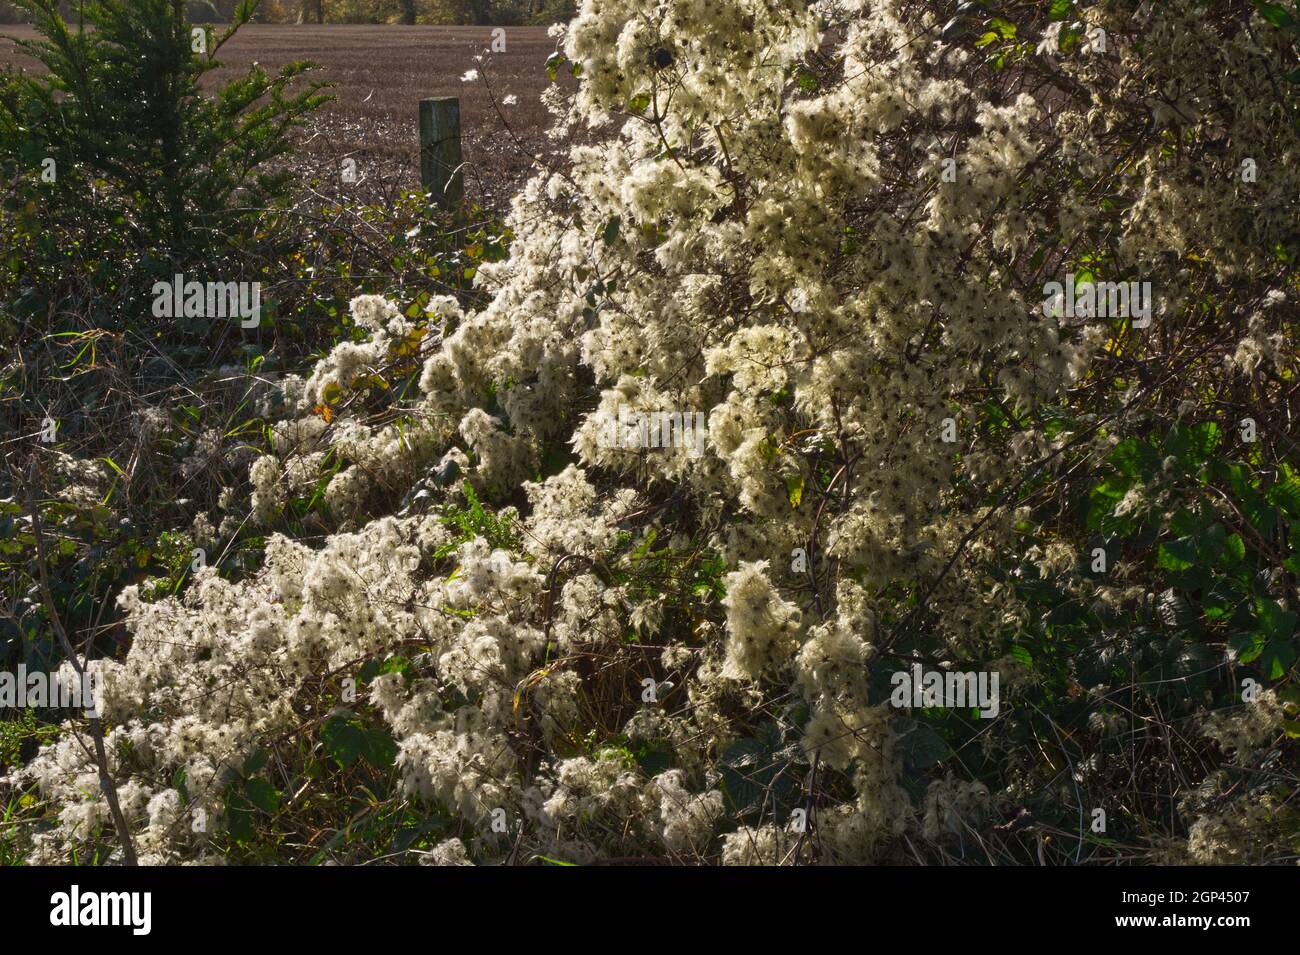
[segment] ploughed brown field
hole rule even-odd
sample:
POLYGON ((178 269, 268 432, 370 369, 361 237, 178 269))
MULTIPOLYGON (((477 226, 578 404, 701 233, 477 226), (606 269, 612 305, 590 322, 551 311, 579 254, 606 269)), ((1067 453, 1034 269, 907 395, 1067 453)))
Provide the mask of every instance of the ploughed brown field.
MULTIPOLYGON (((224 72, 244 70, 254 61, 271 71, 293 60, 310 59, 323 67, 316 75, 333 83, 334 101, 322 109, 301 136, 304 147, 294 161, 303 174, 304 185, 330 195, 347 194, 371 199, 418 187, 418 101, 431 96, 460 97, 467 199, 502 209, 534 165, 526 152, 551 159, 557 148, 545 135, 550 117, 538 99, 549 83, 544 64, 556 44, 543 27, 508 27, 505 52, 490 53, 492 27, 305 25, 253 25, 242 28, 219 52, 224 72), (340 185, 343 159, 356 160, 358 184, 340 185), (475 68, 491 82, 491 96, 483 80, 462 83, 461 76, 475 68), (506 95, 517 96, 516 106, 499 105, 506 95)), ((8 40, 0 38, 0 65, 36 66, 8 40)), ((0 33, 27 39, 36 36, 29 27, 0 27, 0 33)))

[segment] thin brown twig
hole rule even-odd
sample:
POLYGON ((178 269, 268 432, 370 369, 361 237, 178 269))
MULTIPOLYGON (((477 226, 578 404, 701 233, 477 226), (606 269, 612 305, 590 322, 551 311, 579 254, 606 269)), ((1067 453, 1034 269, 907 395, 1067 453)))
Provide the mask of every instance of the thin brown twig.
MULTIPOLYGON (((88 686, 85 669, 63 626, 50 589, 41 519, 33 490, 38 460, 33 456, 27 475, 27 502, 32 524, 37 554, 37 567, 40 590, 52 625, 65 655, 80 679, 83 688, 88 686)), ((88 716, 89 730, 93 740, 101 790, 108 805, 122 848, 125 865, 138 866, 137 855, 126 820, 121 809, 116 786, 109 769, 102 726, 92 699, 88 716)))

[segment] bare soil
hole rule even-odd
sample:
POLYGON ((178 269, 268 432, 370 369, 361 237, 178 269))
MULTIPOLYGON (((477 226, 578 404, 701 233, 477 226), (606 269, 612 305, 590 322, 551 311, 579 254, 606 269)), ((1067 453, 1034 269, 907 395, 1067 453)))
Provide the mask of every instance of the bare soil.
MULTIPOLYGON (((219 53, 224 69, 210 75, 210 80, 241 72, 255 61, 269 71, 295 60, 308 59, 322 66, 317 76, 333 83, 334 101, 320 111, 302 135, 303 148, 295 161, 307 187, 334 198, 344 193, 367 201, 418 187, 418 102, 432 96, 460 97, 466 197, 488 208, 503 209, 534 166, 528 152, 552 160, 559 150, 545 136, 550 117, 538 99, 549 83, 544 64, 556 45, 543 27, 506 27, 506 50, 491 53, 492 27, 306 25, 255 25, 242 28, 219 53), (358 183, 341 184, 342 160, 356 160, 358 183), (483 79, 463 83, 461 77, 472 68, 489 77, 492 95, 483 79), (516 106, 499 105, 508 94, 517 97, 516 106), (520 150, 505 123, 524 145, 520 150)), ((0 38, 0 64, 31 68, 38 64, 21 55, 10 40, 0 38)), ((35 37, 30 27, 0 27, 0 32, 25 39, 35 37)))

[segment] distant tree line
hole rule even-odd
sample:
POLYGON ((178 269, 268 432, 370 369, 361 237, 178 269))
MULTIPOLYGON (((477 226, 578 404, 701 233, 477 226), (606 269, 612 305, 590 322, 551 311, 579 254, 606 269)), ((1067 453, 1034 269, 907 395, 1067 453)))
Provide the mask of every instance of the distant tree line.
MULTIPOLYGON (((256 20, 272 23, 437 24, 507 25, 555 22, 573 17, 577 0, 264 0, 256 20)), ((228 22, 239 0, 188 0, 185 13, 190 22, 228 22)), ((20 23, 27 19, 9 1, 0 0, 0 23, 20 23)), ((66 0, 59 5, 65 17, 72 23, 77 22, 79 0, 66 0)))
POLYGON ((280 0, 271 5, 263 19, 271 23, 278 19, 305 22, 440 24, 507 25, 533 23, 548 23, 570 18, 575 14, 576 0, 280 0))

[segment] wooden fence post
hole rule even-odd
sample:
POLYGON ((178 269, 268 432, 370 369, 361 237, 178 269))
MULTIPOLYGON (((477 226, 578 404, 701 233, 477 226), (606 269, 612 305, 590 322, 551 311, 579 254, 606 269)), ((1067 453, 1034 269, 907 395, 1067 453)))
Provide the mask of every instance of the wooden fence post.
POLYGON ((458 211, 463 201, 463 177, 461 171, 462 160, 459 100, 455 97, 439 97, 419 101, 420 166, 422 186, 425 192, 432 193, 440 206, 449 211, 458 211))

